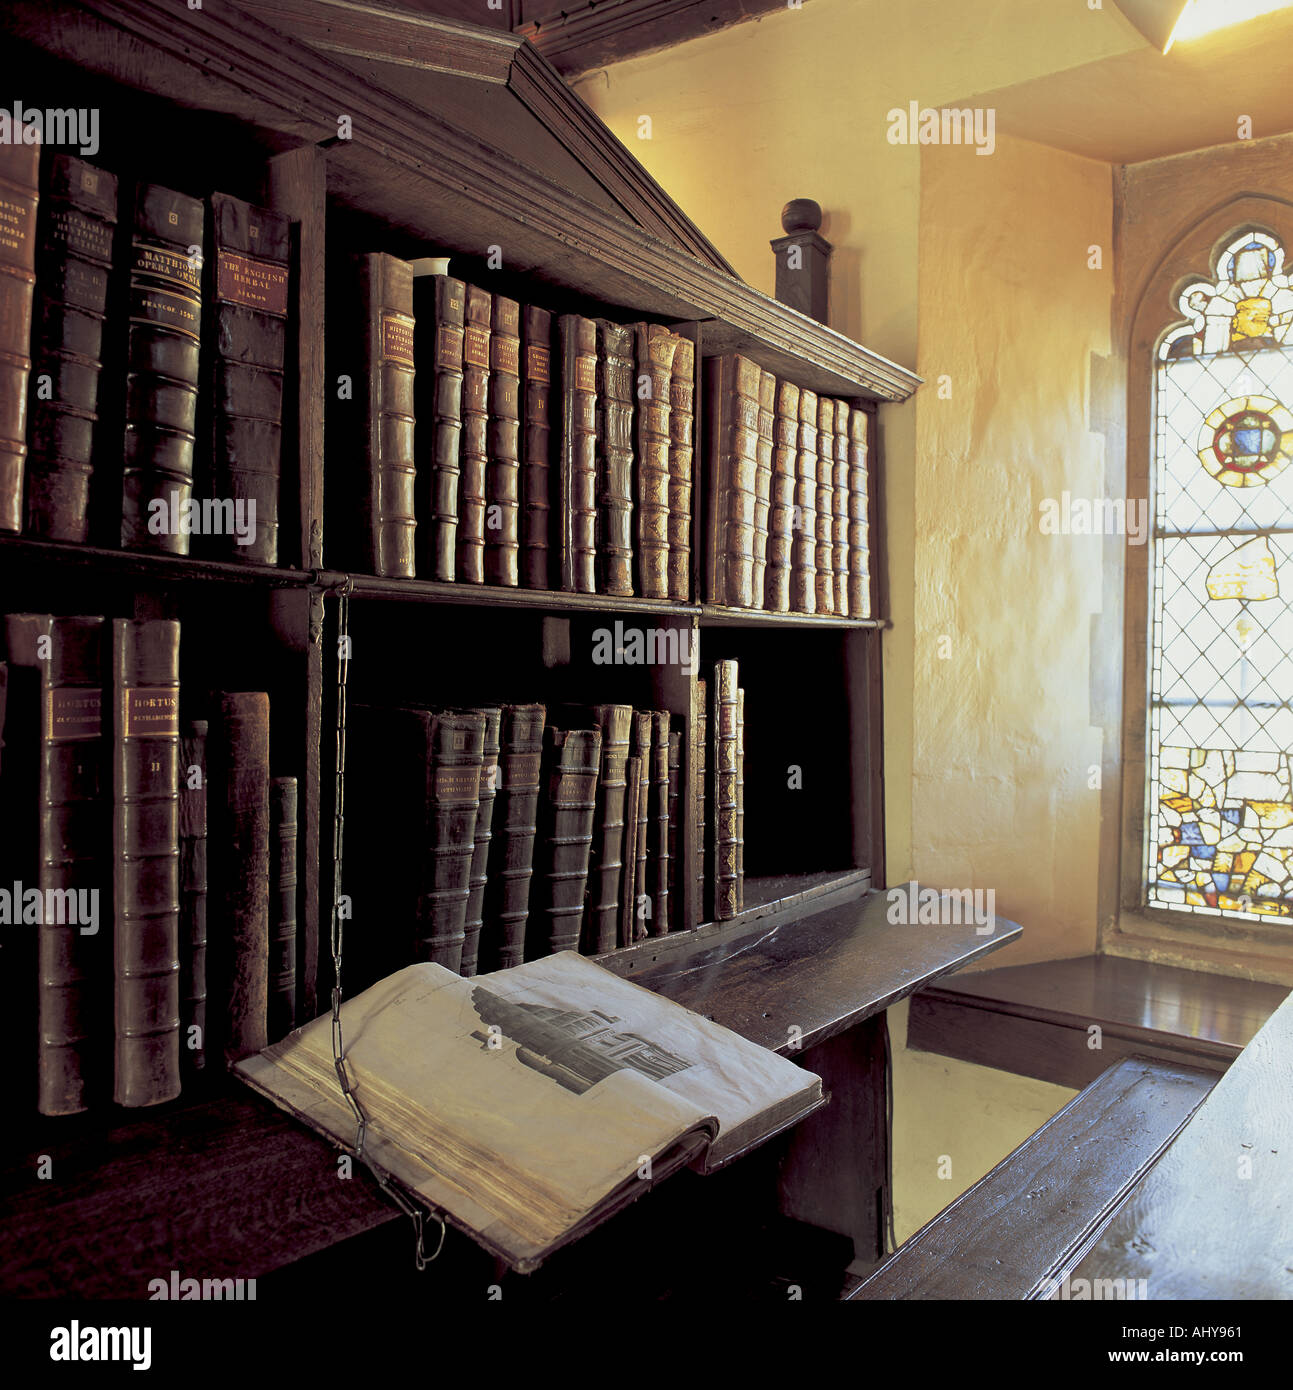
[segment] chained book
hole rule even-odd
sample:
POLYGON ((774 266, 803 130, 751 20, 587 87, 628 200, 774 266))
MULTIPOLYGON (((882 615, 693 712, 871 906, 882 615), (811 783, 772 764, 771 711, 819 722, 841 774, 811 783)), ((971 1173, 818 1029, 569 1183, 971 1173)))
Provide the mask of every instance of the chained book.
MULTIPOLYGON (((354 1096, 368 1120, 364 1154, 379 1170, 519 1272, 527 1271, 683 1166, 710 1173, 824 1104, 820 1078, 778 1055, 567 950, 506 970, 464 978, 431 961, 404 968, 340 1006, 345 1065, 354 1096)), ((334 1067, 330 1013, 235 1066, 247 1083, 327 1137, 348 1147, 355 1143, 356 1125, 334 1067)))

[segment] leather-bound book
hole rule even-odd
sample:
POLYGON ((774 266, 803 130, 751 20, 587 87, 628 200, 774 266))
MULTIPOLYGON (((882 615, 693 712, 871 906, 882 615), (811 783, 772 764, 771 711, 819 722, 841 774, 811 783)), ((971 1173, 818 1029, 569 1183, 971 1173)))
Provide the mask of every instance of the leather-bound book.
POLYGON ((213 533, 201 548, 216 559, 273 565, 278 561, 278 507, 281 465, 285 359, 289 297, 290 220, 283 215, 217 192, 210 197, 210 249, 208 303, 205 324, 208 341, 210 432, 210 469, 204 485, 205 495, 222 505, 233 504, 235 517, 242 511, 243 534, 213 533))
POLYGON ((175 1098, 180 1090, 179 847, 178 843, 179 699, 179 622, 159 620, 113 620, 111 649, 113 744, 112 748, 114 945, 115 1100, 125 1107, 147 1106, 175 1098))
POLYGON ((383 253, 359 255, 354 260, 360 318, 357 344, 362 354, 362 379, 355 382, 355 395, 364 392, 359 411, 349 416, 358 423, 359 433, 352 465, 360 491, 356 498, 361 541, 355 560, 377 577, 415 577, 415 375, 412 270, 408 263, 383 253))
POLYGON ((16 532, 22 529, 24 467, 27 450, 27 412, 35 264, 39 145, 0 144, 0 197, 4 204, 4 234, 0 239, 0 531, 16 532))
POLYGON ((597 342, 595 321, 573 314, 559 317, 561 424, 559 439, 557 504, 557 561, 561 589, 568 592, 595 593, 596 467, 597 342))
POLYGON ((688 603, 691 598, 691 568, 695 377, 695 344, 689 339, 676 335, 676 344, 670 388, 669 515, 668 598, 688 603))
POLYGON ((800 391, 800 435, 796 471, 797 475, 796 498, 798 525, 792 547, 791 608, 795 612, 816 613, 817 495, 817 440, 818 398, 816 393, 805 389, 800 391))
POLYGON ((817 613, 830 614, 835 611, 834 584, 834 535, 833 522, 835 461, 834 454, 834 425, 835 403, 831 398, 818 397, 818 445, 816 507, 817 542, 815 583, 816 587, 815 608, 817 613))
POLYGON ((466 289, 463 281, 447 275, 421 271, 423 263, 413 262, 413 301, 415 324, 415 457, 418 492, 417 573, 443 583, 456 579, 456 565, 462 422, 464 323, 466 289))
POLYGON ((679 340, 660 325, 640 323, 634 325, 637 378, 635 485, 636 524, 635 555, 638 592, 646 598, 669 598, 668 564, 670 548, 670 409, 673 363, 679 340))
POLYGON ((201 201, 159 186, 143 184, 136 189, 130 250, 129 321, 126 371, 121 524, 121 545, 187 556, 190 552, 189 505, 192 499, 196 418, 199 390, 204 212, 201 201))
POLYGON ((296 991, 298 780, 294 777, 280 777, 270 780, 270 835, 269 900, 270 905, 267 1028, 270 1038, 277 1040, 296 1027, 296 991))
POLYGON ((848 531, 849 549, 848 602, 850 617, 867 618, 871 617, 870 601, 867 454, 867 413, 854 407, 849 418, 849 527, 848 531))
POLYGON ((736 704, 736 904, 738 912, 744 909, 743 887, 744 883, 744 714, 745 690, 738 687, 736 704))
POLYGON ((669 836, 669 752, 670 716, 668 711, 651 711, 652 735, 648 816, 649 891, 652 900, 649 926, 651 935, 666 935, 670 929, 669 878, 672 847, 669 836))
POLYGON ((708 530, 708 596, 711 603, 748 608, 754 606, 754 567, 757 500, 758 433, 762 371, 753 361, 733 353, 711 360, 708 366, 706 410, 710 426, 708 433, 710 503, 708 530))
POLYGON ((840 616, 858 616, 851 613, 848 598, 848 436, 850 408, 845 401, 837 400, 835 406, 834 446, 835 454, 834 489, 832 512, 835 612, 840 616))
POLYGON ((517 301, 495 294, 492 300, 486 490, 487 503, 485 533, 484 574, 487 582, 514 587, 519 584, 520 436, 520 306, 517 301))
POLYGON ((532 911, 533 927, 527 937, 526 955, 530 958, 578 949, 587 879, 601 750, 601 734, 596 729, 548 729, 545 738, 545 792, 540 808, 540 835, 536 849, 535 900, 532 911))
POLYGON ((500 769, 494 811, 494 825, 489 853, 480 962, 486 969, 503 969, 523 962, 534 858, 546 707, 540 704, 504 705, 500 738, 500 769))
MULTIPOLYGON (((41 725, 44 705, 42 663, 38 657, 37 639, 48 636, 53 618, 48 614, 11 614, 4 617, 5 651, 3 751, 0 761, 0 850, 5 882, 35 886, 39 880, 41 725)), ((11 1054, 7 1066, 15 1110, 25 1116, 38 1108, 39 1036, 38 929, 5 927, 0 970, 0 1006, 6 1020, 7 1046, 11 1054)), ((99 942, 107 935, 101 926, 110 907, 103 905, 99 942)))
POLYGON ((212 1034, 219 1036, 227 1062, 266 1046, 269 973, 270 774, 269 755, 270 705, 266 692, 226 692, 215 695, 211 734, 212 794, 208 806, 217 930, 208 957, 212 972, 210 998, 219 1017, 208 1019, 212 1034))
POLYGON ((629 705, 600 705, 593 708, 592 717, 601 735, 601 757, 589 874, 589 888, 581 938, 581 948, 585 954, 597 954, 614 949, 617 943, 625 859, 624 854, 626 812, 626 765, 629 752, 633 710, 629 705))
POLYGON ((681 923, 681 898, 677 886, 678 869, 681 858, 680 845, 680 826, 678 816, 682 734, 677 731, 670 731, 668 738, 668 776, 667 821, 668 844, 670 851, 667 880, 669 909, 668 920, 668 931, 679 930, 681 923))
POLYGON ((738 769, 737 701, 738 673, 736 661, 724 660, 716 663, 714 672, 710 734, 712 749, 711 837, 714 883, 714 920, 727 920, 739 911, 737 795, 738 769))
POLYGON ((15 712, 32 721, 27 731, 12 730, 9 738, 30 737, 37 747, 36 779, 8 779, 3 795, 18 801, 16 812, 36 826, 35 861, 20 849, 30 832, 20 827, 13 842, 6 832, 5 857, 17 875, 29 873, 25 886, 70 894, 63 922, 43 914, 37 933, 37 1105, 43 1115, 71 1114, 84 1110, 106 1095, 100 1066, 110 1028, 105 1008, 107 972, 98 929, 111 897, 102 890, 110 869, 111 819, 109 742, 103 726, 103 686, 105 670, 105 626, 103 618, 18 614, 7 618, 9 650, 14 669, 23 668, 26 697, 15 702, 15 712))
POLYGON ((93 468, 108 288, 117 215, 117 177, 74 157, 60 154, 49 161, 39 220, 40 240, 32 338, 33 378, 29 404, 29 446, 26 489, 27 533, 42 539, 84 542, 88 535, 89 484, 93 468))
POLYGON ((466 294, 463 358, 464 366, 458 507, 457 574, 459 579, 473 583, 484 583, 484 563, 489 431, 490 338, 492 314, 492 295, 476 286, 467 285, 466 294))
POLYGON ((632 750, 640 762, 637 810, 636 862, 634 872, 633 940, 637 940, 647 936, 649 925, 654 917, 654 906, 651 901, 651 886, 648 880, 650 840, 650 791, 653 769, 653 720, 650 712, 634 711, 632 750))
POLYGON ((771 490, 776 390, 777 382, 773 372, 761 371, 760 384, 755 479, 755 506, 752 571, 752 607, 763 607, 764 597, 771 490))
POLYGON ((634 754, 625 759, 625 801, 626 811, 623 856, 624 868, 621 883, 616 946, 621 947, 631 945, 636 937, 637 918, 635 888, 639 824, 636 812, 642 781, 642 759, 634 754))
POLYGON ((480 711, 471 710, 415 711, 424 721, 427 739, 425 845, 418 895, 416 959, 437 963, 457 974, 461 970, 479 798, 480 768, 483 756, 485 719, 480 711))
POLYGON ((545 310, 525 305, 522 312, 523 425, 522 438, 521 579, 526 588, 548 590, 552 581, 550 568, 552 511, 551 502, 551 314, 545 310))
POLYGON ((207 773, 208 721, 184 721, 181 733, 178 789, 179 828, 178 832, 180 909, 179 928, 180 966, 180 1056, 182 1076, 191 1076, 205 1069, 207 1024, 208 870, 207 773))
POLYGON ((497 800, 502 709, 495 706, 476 710, 484 719, 484 729, 479 779, 478 808, 475 824, 473 854, 471 864, 460 973, 467 978, 477 974, 495 804, 497 800))
POLYGON ((697 771, 696 776, 695 837, 697 869, 695 889, 695 919, 698 924, 712 919, 708 888, 710 881, 710 853, 707 814, 708 768, 709 764, 707 739, 708 721, 708 683, 703 679, 697 679, 697 685, 695 726, 692 732, 694 743, 693 755, 697 771))
POLYGON ((764 606, 769 612, 788 612, 790 607, 790 585, 794 535, 796 473, 799 433, 799 387, 783 379, 777 383, 776 406, 774 418, 771 486, 767 549, 767 565, 764 578, 764 606))
POLYGON ((597 319, 596 479, 597 483, 597 533, 596 577, 597 592, 617 596, 633 595, 633 589, 634 347, 634 334, 632 328, 597 319))

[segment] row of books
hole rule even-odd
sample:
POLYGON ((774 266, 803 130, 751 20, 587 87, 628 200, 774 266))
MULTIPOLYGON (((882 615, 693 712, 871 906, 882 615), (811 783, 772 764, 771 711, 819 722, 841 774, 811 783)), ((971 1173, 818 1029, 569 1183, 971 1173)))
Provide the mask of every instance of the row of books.
MULTIPOLYGON (((353 705, 348 718, 342 894, 354 929, 346 949, 348 993, 417 960, 430 960, 465 976, 509 967, 566 949, 596 955, 680 928, 684 918, 679 871, 682 730, 667 712, 613 704, 555 709, 532 703, 453 709, 353 705)), ((714 870, 713 905, 719 917, 732 917, 742 906, 741 694, 734 662, 719 662, 715 672, 712 758, 704 748, 704 724, 692 731, 714 776, 708 838, 704 797, 696 805, 698 836, 712 847, 696 866, 703 879, 707 857, 714 870)))
POLYGON ((573 314, 557 315, 451 277, 445 260, 405 261, 377 252, 354 260, 355 328, 336 339, 338 378, 362 381, 368 388, 337 396, 337 430, 352 443, 346 455, 366 459, 367 469, 337 474, 336 486, 350 490, 355 518, 344 562, 379 575, 691 601, 691 534, 695 344, 655 323, 620 324, 573 314))
POLYGON ((731 354, 707 362, 706 382, 709 498, 707 527, 706 596, 710 603, 734 607, 864 618, 871 617, 868 526, 867 417, 865 411, 778 378, 743 356, 731 354))
POLYGON ((200 701, 208 718, 181 721, 180 623, 11 613, 4 620, 6 659, 0 666, 0 893, 5 965, 3 992, 23 1062, 19 1085, 34 1089, 36 1108, 46 1115, 77 1113, 109 1099, 131 1108, 170 1100, 205 1066, 208 1053, 234 1058, 258 1049, 296 1025, 296 778, 270 776, 268 694, 218 691, 200 701), (208 942, 208 898, 218 928, 208 942))
POLYGON ((289 306, 289 218, 216 192, 205 202, 153 184, 121 185, 115 175, 70 155, 46 153, 42 175, 38 145, 0 145, 0 191, 6 210, 0 242, 0 531, 22 532, 39 539, 80 542, 97 539, 126 547, 188 555, 192 536, 202 537, 195 547, 210 558, 274 564, 277 553, 285 347, 289 306))

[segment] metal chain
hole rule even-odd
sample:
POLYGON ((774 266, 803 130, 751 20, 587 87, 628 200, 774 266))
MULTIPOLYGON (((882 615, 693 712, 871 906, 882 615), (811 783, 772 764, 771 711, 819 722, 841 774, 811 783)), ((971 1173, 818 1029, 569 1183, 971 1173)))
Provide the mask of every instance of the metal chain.
POLYGON ((347 689, 350 655, 349 626, 349 601, 354 581, 347 575, 338 593, 338 651, 337 706, 333 848, 333 899, 331 917, 331 947, 334 970, 332 997, 332 1048, 334 1065, 343 1095, 355 1117, 356 1125, 355 1156, 363 1162, 388 1198, 412 1220, 416 1237, 415 1266, 420 1272, 440 1255, 444 1244, 446 1228, 443 1218, 439 1218, 440 1236, 434 1253, 428 1256, 425 1249, 422 1211, 375 1166, 365 1151, 368 1120, 352 1086, 347 1070, 340 1012, 342 999, 343 920, 340 912, 343 878, 347 689))

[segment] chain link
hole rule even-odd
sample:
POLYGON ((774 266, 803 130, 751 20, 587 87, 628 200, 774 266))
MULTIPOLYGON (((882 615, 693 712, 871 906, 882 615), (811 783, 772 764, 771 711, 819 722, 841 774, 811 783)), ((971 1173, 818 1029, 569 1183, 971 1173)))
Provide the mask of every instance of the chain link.
POLYGON ((343 880, 347 691, 350 656, 349 625, 349 601, 354 582, 348 575, 338 593, 338 671, 333 846, 333 897, 330 941, 334 971, 332 995, 332 1048, 334 1065, 343 1095, 356 1120, 355 1156, 363 1162, 388 1198, 412 1220, 416 1236, 415 1265, 420 1272, 440 1255, 444 1243, 446 1230, 444 1219, 439 1217, 440 1236, 434 1253, 428 1256, 425 1249, 422 1211, 375 1166, 365 1151, 368 1119, 356 1095, 347 1070, 341 1016, 344 927, 340 909, 343 880))

